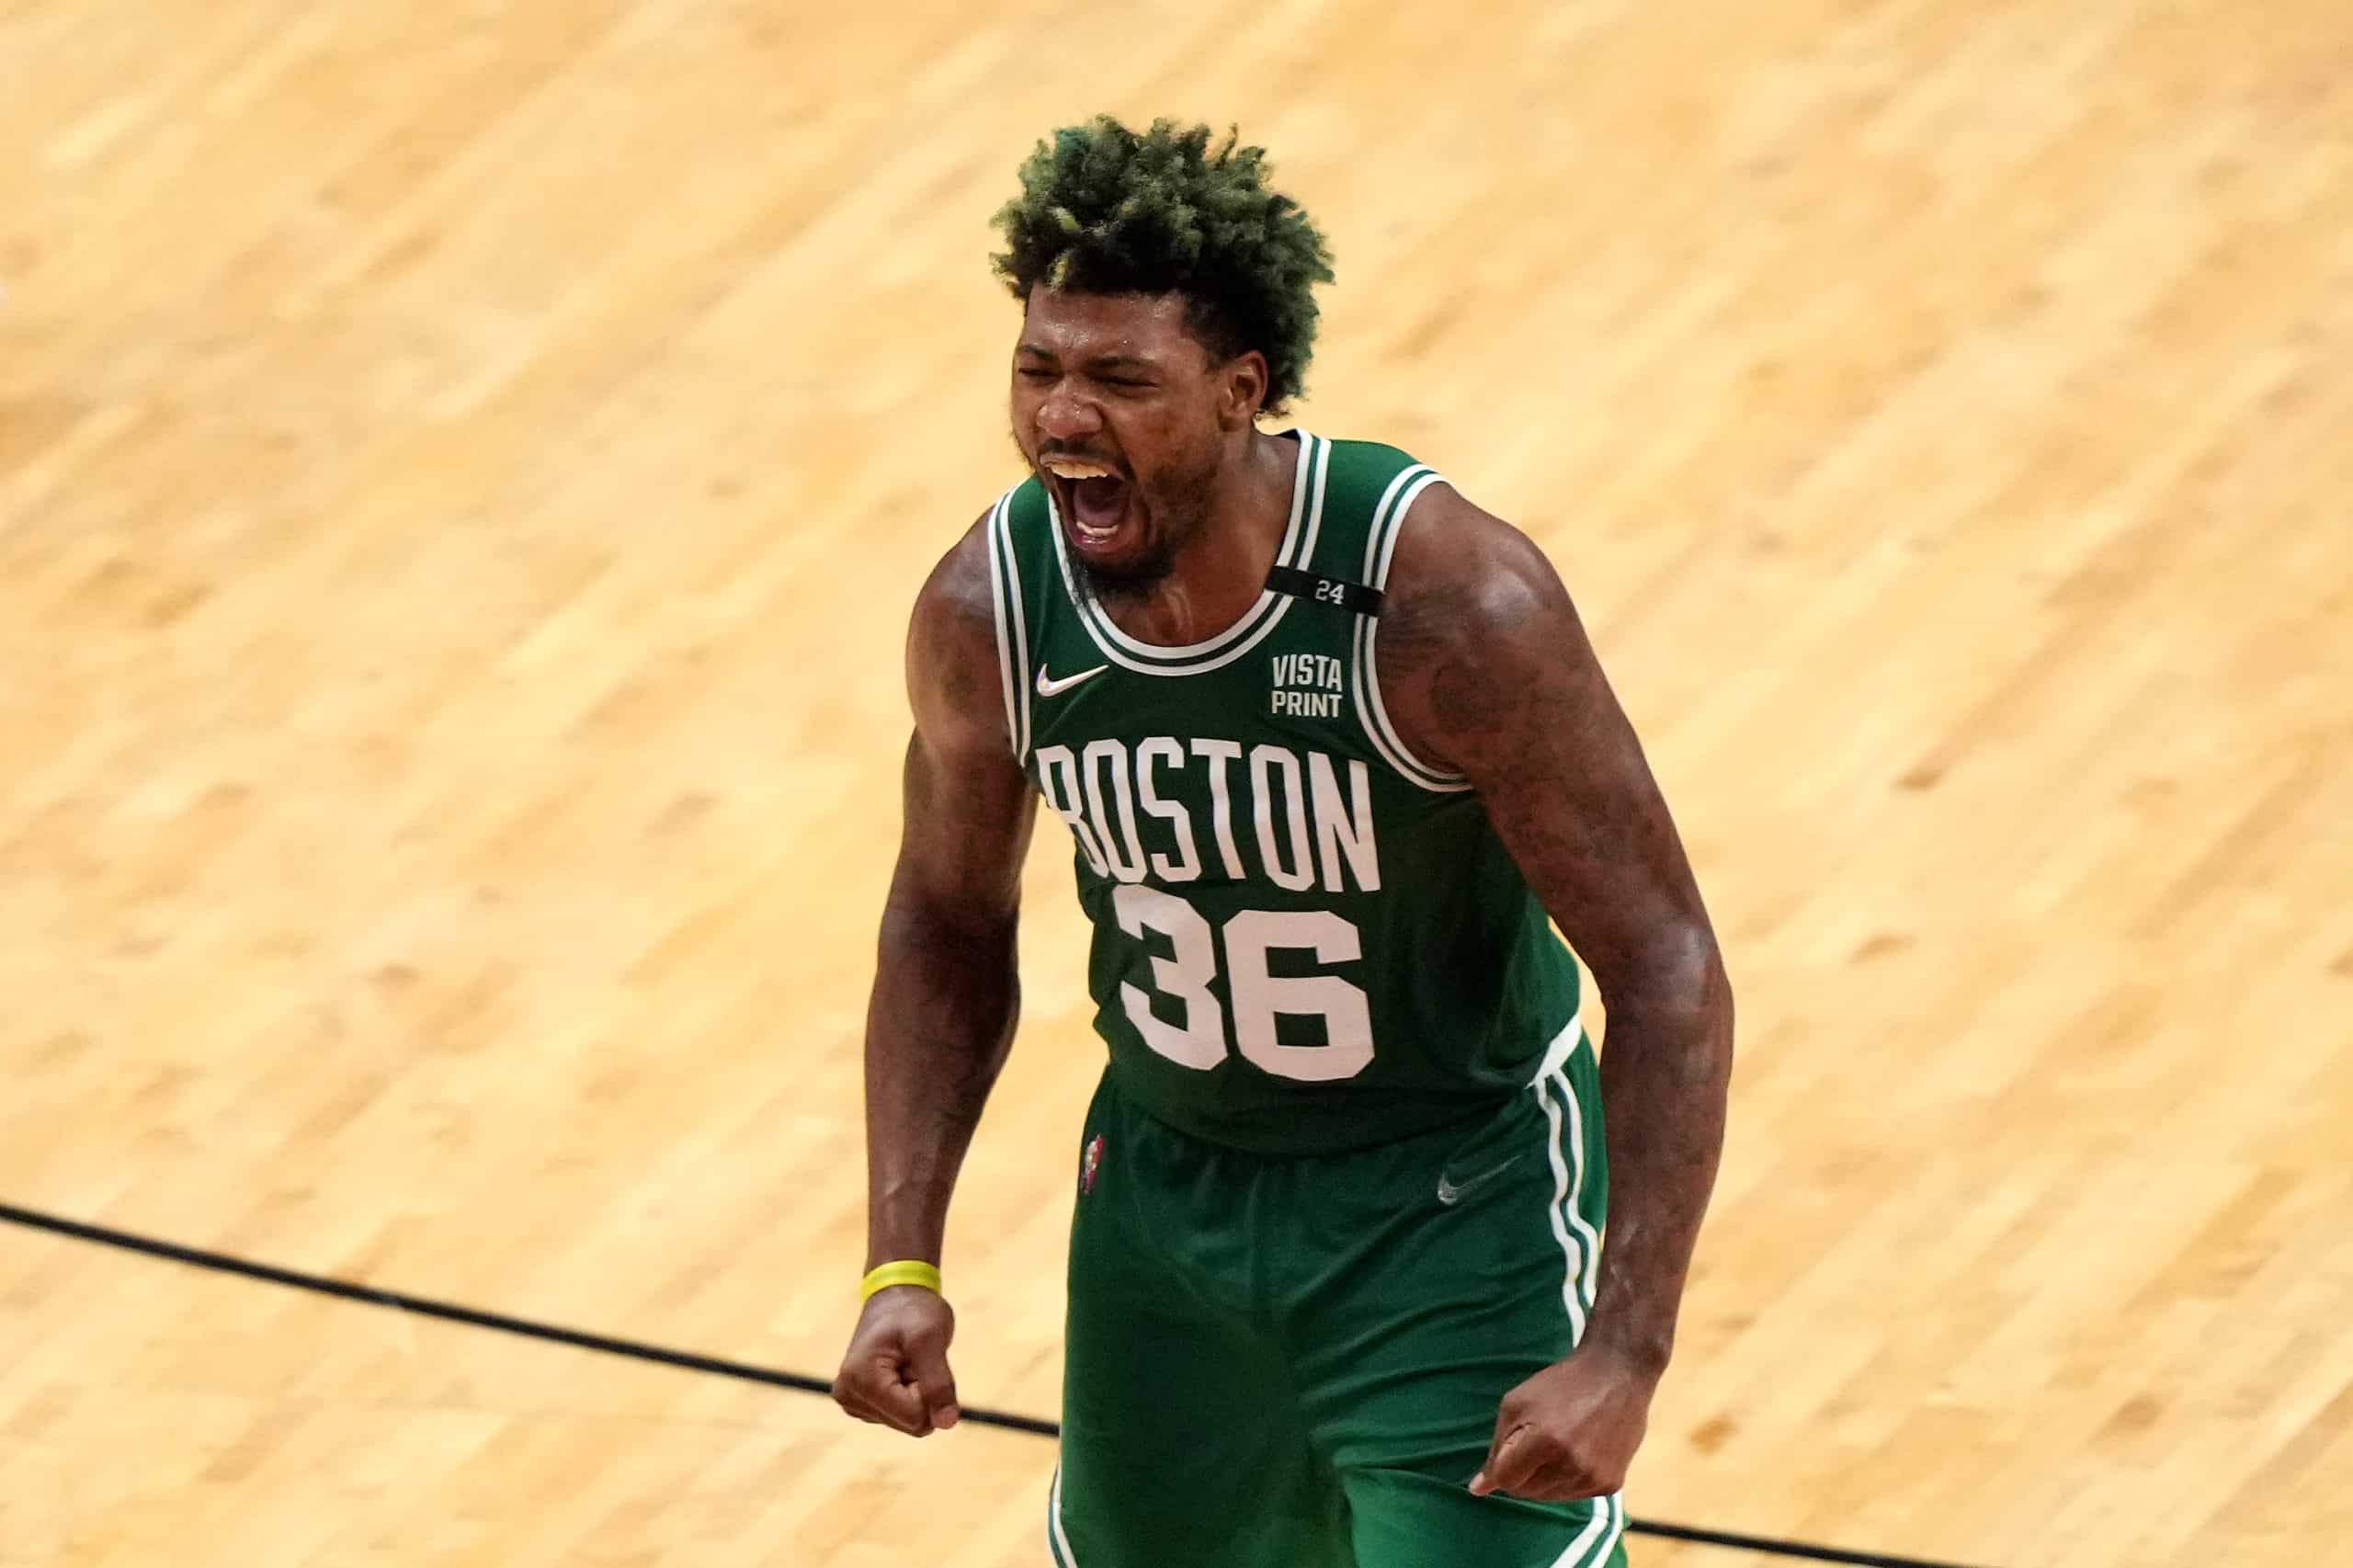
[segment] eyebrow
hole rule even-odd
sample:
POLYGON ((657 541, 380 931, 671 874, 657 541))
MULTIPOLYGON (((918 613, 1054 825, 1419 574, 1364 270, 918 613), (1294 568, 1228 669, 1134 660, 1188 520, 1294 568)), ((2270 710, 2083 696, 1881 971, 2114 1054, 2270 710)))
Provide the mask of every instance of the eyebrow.
MULTIPOLYGON (((1156 372, 1162 368, 1156 361, 1141 356, 1120 353, 1110 353, 1091 357, 1083 362, 1091 372, 1113 369, 1139 369, 1156 372)), ((1024 342, 1016 349, 1018 354, 1051 359, 1059 358, 1051 350, 1033 342, 1024 342)))

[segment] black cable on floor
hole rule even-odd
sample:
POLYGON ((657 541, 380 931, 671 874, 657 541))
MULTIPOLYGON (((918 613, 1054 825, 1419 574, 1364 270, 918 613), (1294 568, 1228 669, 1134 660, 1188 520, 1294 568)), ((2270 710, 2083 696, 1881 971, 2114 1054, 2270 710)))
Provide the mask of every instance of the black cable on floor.
MULTIPOLYGON (((830 1395, 830 1381, 638 1342, 579 1331, 273 1266, 1 1203, 0 1221, 238 1277, 376 1306, 389 1307, 426 1317, 654 1363, 804 1392, 830 1395)), ((1867 1568, 1963 1568, 1960 1565, 1640 1519, 1629 1519, 1630 1532, 1792 1559, 1867 1568)), ((1059 1424, 1037 1417, 959 1403, 963 1422, 1049 1437, 1059 1437, 1059 1424)))

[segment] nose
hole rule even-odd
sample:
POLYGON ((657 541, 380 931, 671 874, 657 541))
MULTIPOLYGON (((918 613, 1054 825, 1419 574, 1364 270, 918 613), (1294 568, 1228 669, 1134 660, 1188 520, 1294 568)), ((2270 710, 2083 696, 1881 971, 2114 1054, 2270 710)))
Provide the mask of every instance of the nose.
POLYGON ((1074 392, 1066 380, 1052 386, 1040 402, 1035 416, 1038 431, 1044 439, 1058 446, 1077 442, 1102 431, 1103 424, 1099 409, 1091 399, 1074 392))

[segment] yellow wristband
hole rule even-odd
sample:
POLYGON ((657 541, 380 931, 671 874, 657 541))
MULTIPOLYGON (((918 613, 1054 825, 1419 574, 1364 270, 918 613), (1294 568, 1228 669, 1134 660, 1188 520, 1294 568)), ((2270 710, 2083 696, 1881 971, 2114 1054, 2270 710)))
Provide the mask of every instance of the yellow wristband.
POLYGON ((939 1294, 942 1290, 942 1278, 938 1267, 930 1263, 915 1260, 886 1262, 865 1274, 861 1288, 861 1304, 881 1290, 894 1286, 914 1285, 939 1294))

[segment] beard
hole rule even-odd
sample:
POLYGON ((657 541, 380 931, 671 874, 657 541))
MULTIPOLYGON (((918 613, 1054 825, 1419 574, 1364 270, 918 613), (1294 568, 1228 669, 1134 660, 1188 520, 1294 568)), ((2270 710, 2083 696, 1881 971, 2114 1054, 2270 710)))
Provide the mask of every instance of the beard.
POLYGON ((1182 550, 1206 529, 1212 506, 1219 469, 1213 460, 1209 466, 1159 477, 1149 488, 1137 481, 1137 498, 1149 519, 1150 536, 1144 551, 1117 564, 1080 559, 1073 561, 1084 588, 1097 599, 1143 597, 1170 574, 1182 550))
MULTIPOLYGON (((1148 535, 1144 550, 1115 564, 1095 562, 1071 551, 1070 562, 1080 589, 1097 601, 1143 598, 1173 571, 1178 554, 1208 526, 1225 455, 1219 447, 1211 444, 1186 463, 1165 469, 1149 478, 1131 472, 1131 502, 1144 516, 1148 535)), ((1016 431, 1012 437, 1025 462, 1051 495, 1056 493, 1054 480, 1037 466, 1016 431)))

